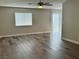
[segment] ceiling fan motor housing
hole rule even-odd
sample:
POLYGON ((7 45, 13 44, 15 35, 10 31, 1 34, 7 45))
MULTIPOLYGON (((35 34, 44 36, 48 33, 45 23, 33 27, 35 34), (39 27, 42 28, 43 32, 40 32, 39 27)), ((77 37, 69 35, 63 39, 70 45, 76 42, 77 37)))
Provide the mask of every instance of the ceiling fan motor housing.
POLYGON ((39 2, 38 5, 43 6, 45 4, 43 2, 39 2))

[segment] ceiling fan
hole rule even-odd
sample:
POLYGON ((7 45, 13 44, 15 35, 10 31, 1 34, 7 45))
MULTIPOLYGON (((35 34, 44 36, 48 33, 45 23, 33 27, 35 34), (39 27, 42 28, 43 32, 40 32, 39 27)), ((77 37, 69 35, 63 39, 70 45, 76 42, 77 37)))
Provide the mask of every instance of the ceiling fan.
POLYGON ((47 6, 51 6, 53 5, 49 2, 43 2, 40 0, 37 4, 40 6, 44 6, 43 5, 47 6))
POLYGON ((42 8, 42 6, 53 6, 53 4, 49 2, 44 2, 41 0, 39 2, 35 3, 27 3, 31 5, 36 5, 40 7, 38 8, 42 8))

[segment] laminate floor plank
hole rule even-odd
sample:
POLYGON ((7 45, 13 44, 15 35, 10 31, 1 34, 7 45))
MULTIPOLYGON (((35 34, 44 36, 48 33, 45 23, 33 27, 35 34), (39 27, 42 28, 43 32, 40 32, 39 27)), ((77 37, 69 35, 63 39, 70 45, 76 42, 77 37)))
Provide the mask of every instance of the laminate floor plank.
POLYGON ((60 39, 59 36, 50 34, 51 33, 43 33, 41 34, 34 34, 28 35, 16 36, 8 37, 0 38, 0 59, 79 59, 79 55, 78 57, 79 53, 79 45, 74 44, 70 42, 65 41, 60 39))

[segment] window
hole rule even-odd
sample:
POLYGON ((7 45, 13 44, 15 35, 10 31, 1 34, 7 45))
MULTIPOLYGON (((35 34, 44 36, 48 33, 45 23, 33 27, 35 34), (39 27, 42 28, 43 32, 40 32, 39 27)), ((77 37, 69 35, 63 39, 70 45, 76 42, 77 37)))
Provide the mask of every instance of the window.
POLYGON ((15 13, 15 22, 16 26, 32 26, 32 13, 15 13))

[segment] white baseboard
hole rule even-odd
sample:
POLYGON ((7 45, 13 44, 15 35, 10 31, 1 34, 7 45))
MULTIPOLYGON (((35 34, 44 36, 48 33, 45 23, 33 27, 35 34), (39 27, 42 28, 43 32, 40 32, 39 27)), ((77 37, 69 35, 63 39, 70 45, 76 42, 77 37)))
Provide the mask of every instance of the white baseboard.
POLYGON ((0 36, 0 38, 6 37, 17 36, 28 35, 33 34, 37 34, 46 33, 50 33, 50 31, 46 31, 48 32, 40 32, 28 33, 17 34, 7 35, 0 36))
POLYGON ((71 42, 75 44, 78 44, 79 46, 79 42, 73 40, 68 38, 63 37, 63 40, 71 42))

